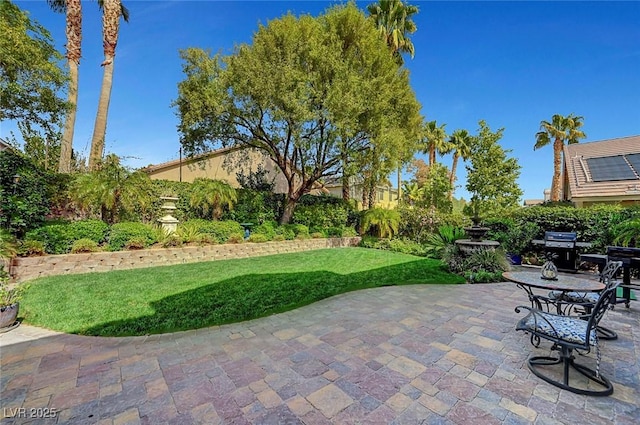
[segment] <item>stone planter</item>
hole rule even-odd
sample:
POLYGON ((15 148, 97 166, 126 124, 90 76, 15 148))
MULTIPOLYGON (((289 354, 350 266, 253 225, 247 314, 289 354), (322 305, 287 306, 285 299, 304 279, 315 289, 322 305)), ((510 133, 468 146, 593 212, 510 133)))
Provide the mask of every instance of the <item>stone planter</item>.
POLYGON ((5 328, 10 327, 16 323, 16 321, 19 309, 19 303, 14 303, 13 305, 0 307, 0 332, 5 328))

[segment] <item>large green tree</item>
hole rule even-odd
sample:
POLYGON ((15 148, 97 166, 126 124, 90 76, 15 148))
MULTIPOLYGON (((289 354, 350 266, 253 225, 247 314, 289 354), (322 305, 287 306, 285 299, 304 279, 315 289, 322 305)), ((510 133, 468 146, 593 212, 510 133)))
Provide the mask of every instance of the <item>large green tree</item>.
POLYGON ((103 154, 105 141, 107 122, 107 118, 113 81, 113 76, 115 52, 118 39, 120 17, 128 23, 129 15, 128 10, 123 6, 120 0, 98 0, 103 10, 103 40, 104 60, 101 65, 103 67, 103 77, 102 84, 92 139, 89 160, 89 170, 95 170, 98 166, 103 154))
POLYGON ((436 121, 435 120, 424 123, 424 133, 422 142, 423 148, 423 152, 429 155, 429 161, 428 165, 431 166, 436 163, 436 153, 441 154, 448 153, 449 149, 449 145, 447 143, 447 136, 445 128, 446 124, 438 126, 436 121))
POLYGON ((190 206, 201 209, 205 216, 210 211, 212 219, 217 220, 221 218, 225 205, 228 209, 232 209, 234 204, 237 200, 237 195, 236 190, 227 183, 223 181, 204 178, 196 178, 192 185, 192 192, 190 200, 190 206))
POLYGON ((66 72, 59 66, 63 56, 55 49, 49 32, 35 21, 30 20, 27 14, 8 0, 0 0, 0 121, 13 120, 25 123, 30 130, 42 129, 45 138, 56 137, 59 125, 67 109, 67 103, 59 96, 68 83, 66 72))
POLYGON ((517 182, 521 167, 516 159, 507 157, 511 151, 503 149, 499 142, 505 129, 499 129, 495 132, 491 131, 484 120, 481 120, 477 136, 473 136, 469 158, 471 163, 466 165, 467 175, 466 189, 471 193, 471 202, 465 208, 465 212, 473 218, 481 218, 487 215, 496 215, 519 205, 519 200, 523 193, 517 182))
POLYGON ((374 26, 354 4, 333 7, 319 17, 287 15, 258 28, 251 45, 240 45, 234 54, 226 57, 212 56, 200 49, 188 49, 181 52, 186 79, 179 84, 179 97, 175 102, 180 120, 181 143, 187 153, 195 153, 221 145, 256 149, 268 155, 278 167, 289 184, 281 223, 288 223, 299 200, 317 181, 342 173, 344 153, 353 159, 375 151, 381 161, 397 165, 397 154, 405 151, 405 145, 417 139, 421 118, 419 112, 420 107, 409 84, 407 72, 399 68, 387 51, 374 26))
POLYGON ((583 117, 570 114, 565 117, 556 113, 550 122, 543 120, 540 125, 540 130, 536 135, 536 142, 534 146, 534 150, 549 145, 553 139, 554 163, 554 170, 551 189, 551 201, 559 201, 561 193, 561 175, 563 148, 565 143, 570 144, 578 143, 580 139, 585 138, 586 134, 579 129, 584 125, 583 117))

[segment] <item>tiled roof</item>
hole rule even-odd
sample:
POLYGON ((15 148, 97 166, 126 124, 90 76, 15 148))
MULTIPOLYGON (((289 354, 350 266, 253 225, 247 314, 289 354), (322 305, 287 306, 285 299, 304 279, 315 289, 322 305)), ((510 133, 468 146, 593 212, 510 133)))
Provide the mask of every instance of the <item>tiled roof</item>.
POLYGON ((587 159, 630 154, 640 153, 640 135, 600 141, 567 145, 564 148, 565 168, 566 176, 569 186, 569 199, 580 198, 623 197, 631 196, 637 199, 640 195, 640 180, 599 181, 593 182, 587 159))

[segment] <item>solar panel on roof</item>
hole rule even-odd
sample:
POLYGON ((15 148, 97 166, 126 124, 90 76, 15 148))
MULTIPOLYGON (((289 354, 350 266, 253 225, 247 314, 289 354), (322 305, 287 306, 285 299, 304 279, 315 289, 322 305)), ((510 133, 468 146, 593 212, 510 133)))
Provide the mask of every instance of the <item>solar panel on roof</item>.
POLYGON ((626 155, 625 155, 628 161, 636 172, 636 174, 640 175, 640 154, 628 154, 626 155))
POLYGON ((590 158, 586 159, 589 169, 591 173, 592 181, 596 182, 605 181, 628 180, 637 180, 636 174, 635 174, 622 155, 614 156, 595 158, 590 158))

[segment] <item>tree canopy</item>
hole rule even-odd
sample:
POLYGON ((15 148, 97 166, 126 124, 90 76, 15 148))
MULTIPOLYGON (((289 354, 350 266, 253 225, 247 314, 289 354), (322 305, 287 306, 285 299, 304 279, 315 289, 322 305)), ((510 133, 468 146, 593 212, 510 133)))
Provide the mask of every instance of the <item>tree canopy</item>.
POLYGON ((466 165, 467 175, 466 189, 471 193, 471 202, 466 206, 465 211, 468 215, 479 217, 489 214, 498 214, 503 211, 518 206, 520 197, 524 194, 517 183, 521 167, 516 158, 508 158, 507 154, 511 152, 502 148, 499 143, 504 129, 499 129, 495 132, 491 131, 484 120, 481 120, 477 136, 473 136, 469 158, 470 164, 466 165))
POLYGON ((319 17, 287 15, 260 27, 255 34, 251 45, 243 44, 230 56, 212 56, 204 50, 193 48, 181 51, 186 79, 179 83, 179 96, 175 102, 180 120, 181 143, 187 153, 193 154, 221 146, 235 146, 260 150, 275 162, 289 183, 282 223, 288 222, 299 199, 321 180, 341 173, 345 154, 353 158, 375 151, 381 160, 393 165, 398 162, 397 155, 406 152, 406 146, 417 141, 421 122, 420 107, 410 86, 407 71, 399 69, 373 24, 355 5, 350 3, 344 6, 335 6, 319 17))
POLYGON ((66 72, 59 66, 63 56, 55 49, 50 34, 43 26, 29 19, 28 15, 8 0, 0 0, 0 72, 0 120, 14 120, 27 123, 30 129, 38 127, 43 129, 47 137, 55 135, 67 108, 67 103, 59 95, 68 82, 66 72))

